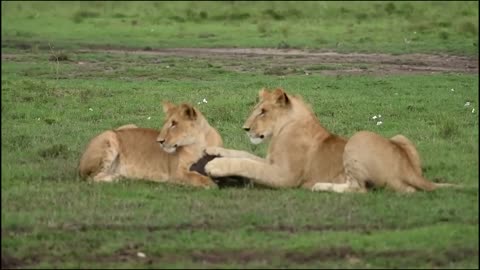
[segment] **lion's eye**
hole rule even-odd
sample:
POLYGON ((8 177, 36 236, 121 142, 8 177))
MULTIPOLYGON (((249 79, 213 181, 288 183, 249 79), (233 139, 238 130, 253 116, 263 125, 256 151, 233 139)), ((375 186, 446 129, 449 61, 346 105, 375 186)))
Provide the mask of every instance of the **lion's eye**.
POLYGON ((260 114, 260 115, 264 115, 266 112, 266 110, 262 108, 260 114))
POLYGON ((177 124, 177 122, 173 120, 171 123, 171 127, 175 127, 177 124))

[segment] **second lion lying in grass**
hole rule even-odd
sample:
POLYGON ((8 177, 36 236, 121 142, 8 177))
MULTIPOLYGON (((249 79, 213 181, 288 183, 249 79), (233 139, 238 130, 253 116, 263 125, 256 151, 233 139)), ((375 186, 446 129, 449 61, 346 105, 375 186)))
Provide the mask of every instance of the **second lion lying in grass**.
POLYGON ((420 159, 415 147, 405 136, 397 135, 389 140, 371 132, 358 132, 348 140, 331 133, 322 126, 310 108, 299 97, 291 96, 279 88, 272 92, 262 89, 259 94, 260 101, 246 121, 244 127, 252 143, 257 144, 268 138, 271 138, 266 159, 261 158, 247 152, 215 147, 210 147, 205 151, 209 154, 223 156, 209 162, 204 168, 210 176, 219 177, 235 175, 249 178, 256 183, 274 188, 303 187, 317 191, 354 192, 365 192, 368 186, 387 187, 400 192, 412 192, 418 190, 429 191, 446 184, 437 184, 429 181, 422 176, 420 159))
POLYGON ((205 117, 195 108, 188 104, 176 105, 167 102, 162 106, 166 115, 166 119, 161 131, 145 128, 138 128, 134 125, 128 125, 112 130, 105 131, 91 140, 80 160, 79 169, 80 176, 98 181, 111 181, 122 178, 143 179, 163 182, 170 181, 194 186, 211 187, 217 186, 209 177, 190 170, 190 166, 201 158, 207 146, 222 146, 222 139, 217 130, 210 126, 205 117))

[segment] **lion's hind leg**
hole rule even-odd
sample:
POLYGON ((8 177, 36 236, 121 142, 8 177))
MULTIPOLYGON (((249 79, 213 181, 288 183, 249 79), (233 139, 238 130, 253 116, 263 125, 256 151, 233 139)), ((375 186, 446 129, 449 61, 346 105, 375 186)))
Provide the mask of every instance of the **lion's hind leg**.
POLYGON ((411 193, 416 191, 416 188, 401 180, 391 180, 386 182, 389 188, 395 191, 405 193, 411 193))
POLYGON ((118 178, 119 178, 118 168, 119 162, 118 158, 119 156, 119 143, 115 132, 110 131, 106 131, 93 139, 89 144, 80 161, 79 170, 79 175, 85 178, 90 178, 94 181, 103 181, 110 182, 118 178))
POLYGON ((354 192, 359 193, 363 193, 367 191, 367 189, 357 181, 350 177, 346 177, 347 181, 343 183, 335 183, 323 182, 319 182, 313 185, 311 189, 313 191, 327 191, 341 193, 350 193, 354 192))

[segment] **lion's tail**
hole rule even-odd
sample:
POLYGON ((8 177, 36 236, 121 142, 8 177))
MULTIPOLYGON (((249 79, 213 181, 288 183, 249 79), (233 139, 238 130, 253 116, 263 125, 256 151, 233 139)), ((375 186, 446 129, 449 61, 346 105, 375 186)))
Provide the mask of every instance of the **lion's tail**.
POLYGON ((400 147, 406 155, 408 159, 413 170, 410 174, 405 180, 408 184, 414 187, 425 191, 429 191, 433 190, 437 188, 452 187, 459 187, 459 185, 447 183, 435 183, 427 179, 422 176, 421 163, 420 157, 413 143, 403 135, 399 134, 389 139, 390 141, 400 147))
POLYGON ((437 188, 463 188, 464 186, 460 184, 444 183, 434 183, 437 188))

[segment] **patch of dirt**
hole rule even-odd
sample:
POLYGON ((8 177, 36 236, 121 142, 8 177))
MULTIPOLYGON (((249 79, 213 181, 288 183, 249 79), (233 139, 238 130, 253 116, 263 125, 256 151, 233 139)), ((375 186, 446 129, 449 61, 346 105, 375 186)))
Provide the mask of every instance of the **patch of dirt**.
POLYGON ((24 265, 21 260, 12 256, 5 254, 2 251, 1 258, 1 269, 12 269, 22 266, 20 265, 24 265))
POLYGON ((369 234, 371 233, 371 231, 379 230, 400 229, 397 227, 382 225, 383 226, 377 225, 363 225, 359 224, 355 225, 341 224, 343 225, 317 225, 295 226, 282 225, 274 226, 258 226, 254 229, 261 231, 282 232, 295 233, 309 231, 354 231, 369 234))
MULTIPOLYGON (((79 53, 111 53, 126 54, 124 53, 158 56, 172 56, 218 60, 225 69, 240 72, 258 72, 273 75, 283 76, 293 74, 300 74, 309 75, 313 74, 334 75, 346 75, 351 74, 372 75, 459 73, 466 73, 473 74, 479 71, 478 57, 457 56, 442 54, 408 54, 396 55, 375 53, 371 54, 359 53, 342 53, 318 50, 280 49, 248 48, 177 48, 157 49, 149 47, 143 50, 110 46, 94 45, 84 45, 83 49, 74 52, 79 53)), ((30 44, 18 41, 7 41, 2 43, 2 47, 8 47, 26 50, 36 47, 40 50, 49 48, 44 44, 38 42, 30 44)), ((2 60, 15 60, 15 54, 2 54, 2 60)))
POLYGON ((376 251, 361 251, 355 250, 348 246, 320 248, 314 250, 302 251, 261 250, 221 250, 199 251, 193 251, 190 255, 192 261, 197 262, 216 264, 223 264, 231 262, 244 263, 259 261, 273 262, 280 258, 290 263, 301 264, 326 261, 345 260, 352 264, 363 262, 367 262, 372 259, 385 258, 385 259, 392 258, 392 259, 409 258, 419 262, 426 261, 438 267, 441 267, 453 262, 461 261, 478 255, 478 250, 472 249, 450 249, 443 252, 438 252, 414 250, 398 250, 376 251))
POLYGON ((16 257, 9 255, 11 254, 5 253, 2 249, 1 260, 1 269, 9 269, 24 268, 30 265, 37 263, 39 260, 38 256, 35 254, 33 254, 27 258, 24 258, 20 259, 16 257))
MULTIPOLYGON (((270 264, 280 262, 285 265, 301 265, 315 263, 321 263, 325 261, 342 261, 354 265, 368 265, 368 261, 381 259, 386 260, 404 260, 405 266, 414 263, 428 263, 432 266, 440 268, 478 256, 478 248, 458 248, 452 247, 443 251, 425 250, 391 250, 375 251, 355 250, 348 246, 327 247, 305 250, 265 250, 245 249, 231 250, 221 249, 199 250, 158 251, 150 252, 143 244, 129 243, 109 254, 87 254, 76 258, 79 262, 118 263, 135 262, 141 265, 159 266, 166 263, 173 264, 178 261, 212 265, 223 265, 234 262, 240 264, 246 264, 254 262, 262 262, 270 264)), ((49 262, 61 268, 62 264, 67 261, 64 256, 52 256, 42 251, 35 252, 21 259, 8 255, 2 251, 2 269, 20 268, 42 262, 49 262)), ((71 263, 71 258, 67 260, 71 263)))
MULTIPOLYGON (((317 73, 328 75, 351 74, 381 75, 394 74, 429 74, 449 72, 464 73, 478 73, 478 57, 457 56, 440 54, 436 55, 430 54, 406 54, 400 55, 380 54, 344 53, 317 51, 310 51, 291 49, 232 48, 179 48, 140 50, 125 50, 102 48, 93 48, 86 50, 79 50, 78 53, 87 52, 128 53, 137 54, 205 58, 221 60, 225 63, 229 61, 233 62, 225 67, 238 71, 242 71, 258 62, 267 65, 269 69, 273 67, 290 67, 297 71, 298 69, 307 75, 317 73), (315 70, 314 65, 326 65, 320 70, 315 70), (239 65, 234 63, 239 61, 243 63, 239 65)), ((287 75, 283 73, 278 75, 287 75)))
MULTIPOLYGON (((81 232, 105 230, 124 231, 146 231, 150 232, 159 231, 193 231, 197 230, 220 231, 232 230, 232 227, 219 224, 201 223, 166 225, 123 224, 91 224, 69 223, 49 225, 46 229, 49 230, 77 231, 81 232)), ((329 231, 354 231, 369 234, 373 231, 381 230, 404 229, 398 226, 378 225, 353 224, 351 225, 307 225, 301 226, 279 225, 275 226, 261 225, 250 227, 251 230, 254 230, 266 232, 283 232, 292 233, 314 231, 318 232, 329 231)), ((34 228, 28 227, 17 227, 6 229, 2 228, 2 236, 4 237, 13 236, 17 234, 27 234, 32 232, 34 228)), ((412 226, 407 227, 411 228, 412 226)))

